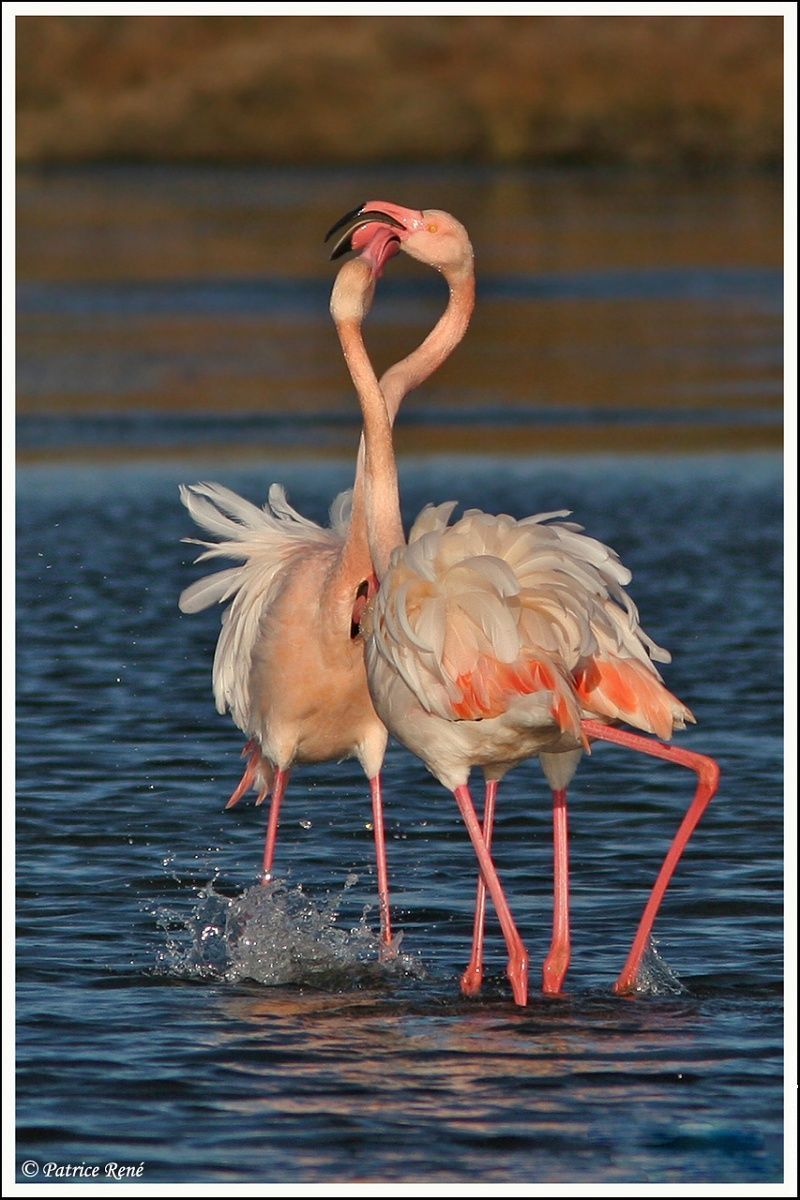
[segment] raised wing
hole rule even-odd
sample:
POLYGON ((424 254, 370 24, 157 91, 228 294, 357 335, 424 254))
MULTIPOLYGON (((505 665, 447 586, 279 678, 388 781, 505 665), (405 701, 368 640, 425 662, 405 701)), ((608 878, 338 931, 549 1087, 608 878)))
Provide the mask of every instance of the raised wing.
POLYGON ((279 589, 283 573, 300 557, 313 552, 339 550, 344 540, 349 520, 349 492, 338 495, 331 508, 331 528, 324 528, 306 518, 289 505, 281 485, 271 485, 266 503, 261 509, 225 487, 212 482, 180 487, 180 498, 197 524, 220 540, 215 541, 187 538, 183 540, 206 548, 195 561, 200 562, 216 558, 234 559, 240 564, 198 580, 183 591, 179 599, 179 608, 186 613, 198 612, 216 603, 230 603, 224 613, 213 665, 213 687, 217 710, 230 710, 237 725, 246 730, 250 708, 249 679, 253 649, 258 637, 262 613, 279 589))

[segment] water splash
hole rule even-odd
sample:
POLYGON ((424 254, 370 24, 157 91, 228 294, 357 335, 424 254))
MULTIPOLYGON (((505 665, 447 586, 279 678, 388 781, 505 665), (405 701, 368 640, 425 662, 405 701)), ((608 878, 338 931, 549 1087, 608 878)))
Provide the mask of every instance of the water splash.
POLYGON ((655 940, 651 937, 637 973, 634 990, 635 994, 659 996, 687 994, 688 990, 657 949, 655 940))
POLYGON ((336 923, 343 898, 359 877, 350 874, 345 881, 342 892, 327 903, 314 902, 298 885, 290 887, 281 879, 255 885, 232 897, 217 891, 212 881, 197 893, 197 900, 189 916, 162 908, 154 914, 167 939, 156 955, 156 972, 176 977, 231 982, 250 980, 267 985, 306 984, 329 989, 381 983, 388 978, 405 975, 424 976, 424 970, 418 960, 399 951, 402 933, 396 934, 390 947, 384 947, 369 927, 366 908, 357 925, 347 929, 336 923))

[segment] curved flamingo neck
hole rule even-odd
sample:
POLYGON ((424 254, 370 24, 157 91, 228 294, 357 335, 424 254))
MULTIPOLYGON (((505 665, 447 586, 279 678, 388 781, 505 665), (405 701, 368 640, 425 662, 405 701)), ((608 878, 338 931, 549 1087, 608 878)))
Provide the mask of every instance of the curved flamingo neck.
MULTIPOLYGON (((449 288, 449 298, 447 308, 426 338, 415 350, 388 369, 381 378, 379 387, 384 399, 390 430, 404 397, 427 379, 440 367, 462 340, 468 327, 475 304, 475 284, 471 246, 465 250, 464 262, 451 272, 444 272, 449 288)), ((365 500, 365 445, 363 434, 359 447, 353 494, 352 511, 349 533, 349 545, 353 554, 368 544, 367 519, 365 500)))
POLYGON ((365 527, 367 542, 374 570, 379 580, 385 574, 391 552, 396 546, 404 543, 396 467, 393 450, 391 426, 383 396, 362 339, 359 321, 350 317, 335 321, 345 359, 358 396, 363 422, 363 455, 359 452, 359 468, 363 457, 363 468, 359 472, 354 491, 354 510, 351 522, 351 537, 354 542, 359 538, 361 524, 365 527))
POLYGON ((449 288, 449 300, 446 310, 426 338, 414 351, 387 370, 381 378, 380 386, 392 422, 404 397, 432 375, 446 360, 464 337, 474 308, 475 298, 475 283, 470 250, 468 263, 452 273, 444 272, 449 288))

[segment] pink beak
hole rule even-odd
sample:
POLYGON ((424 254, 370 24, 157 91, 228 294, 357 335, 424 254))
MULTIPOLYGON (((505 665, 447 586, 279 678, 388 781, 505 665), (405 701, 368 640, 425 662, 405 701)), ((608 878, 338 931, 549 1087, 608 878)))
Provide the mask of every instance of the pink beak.
POLYGON ((353 249, 361 249, 360 257, 366 259, 370 263, 375 280, 379 278, 386 263, 393 256, 399 252, 400 246, 400 241, 394 230, 373 223, 356 230, 352 239, 353 249))

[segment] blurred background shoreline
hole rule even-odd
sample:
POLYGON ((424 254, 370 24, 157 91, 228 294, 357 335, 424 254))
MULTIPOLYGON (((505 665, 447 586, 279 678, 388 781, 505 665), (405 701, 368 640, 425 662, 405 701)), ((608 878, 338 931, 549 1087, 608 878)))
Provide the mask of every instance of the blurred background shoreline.
POLYGON ((23 16, 17 18, 17 154, 21 165, 94 162, 186 162, 291 164, 469 162, 473 164, 608 165, 778 169, 782 161, 783 20, 775 16, 633 16, 311 16, 23 16))
MULTIPOLYGON (((326 307, 333 274, 321 237, 336 218, 371 196, 452 211, 467 225, 476 251, 479 305, 463 347, 405 407, 397 431, 397 453, 702 452, 781 448, 783 20, 773 16, 649 17, 378 17, 26 16, 17 18, 18 457, 20 462, 299 455, 351 459, 359 418, 326 307)), ((366 334, 379 370, 407 352, 437 319, 446 294, 441 280, 401 255, 386 274, 366 334)))

